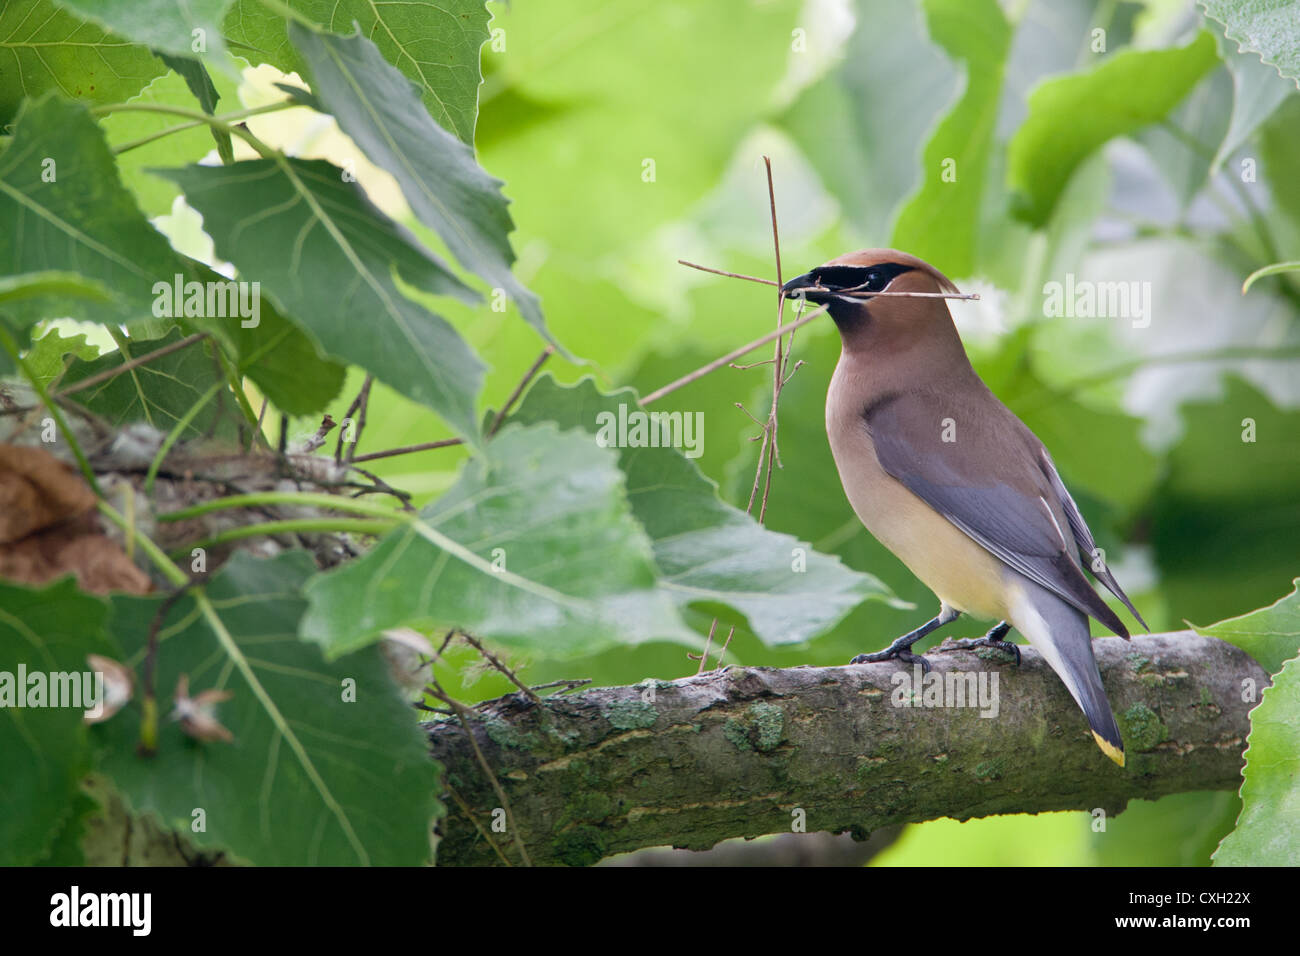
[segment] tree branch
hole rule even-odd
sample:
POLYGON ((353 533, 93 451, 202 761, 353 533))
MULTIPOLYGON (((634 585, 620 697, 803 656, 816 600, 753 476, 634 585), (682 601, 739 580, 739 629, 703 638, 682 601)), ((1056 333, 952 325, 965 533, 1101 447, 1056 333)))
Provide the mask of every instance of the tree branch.
MULTIPOLYGON (((896 706, 902 695, 893 675, 915 673, 892 662, 845 667, 735 668, 719 673, 551 697, 538 704, 516 694, 479 705, 469 716, 475 739, 507 792, 521 837, 535 863, 587 864, 615 853, 664 844, 701 850, 727 838, 789 832, 801 817, 808 831, 850 832, 862 839, 880 827, 947 816, 959 819, 1006 813, 1101 808, 1116 814, 1132 799, 1239 786, 1248 717, 1269 677, 1253 659, 1228 643, 1186 632, 1093 642, 1106 687, 1126 741, 1128 766, 1117 768, 1096 749, 1081 714, 1059 679, 1034 650, 1025 646, 1020 668, 1003 664, 995 651, 930 653, 934 671, 951 689, 983 678, 999 713, 986 719, 977 707, 896 706)), ((478 819, 492 820, 498 802, 458 721, 428 724, 432 754, 446 766, 450 784, 478 819)), ((472 825, 454 805, 441 825, 440 864, 489 864, 499 861, 472 825)), ((922 684, 916 704, 928 703, 922 684)))

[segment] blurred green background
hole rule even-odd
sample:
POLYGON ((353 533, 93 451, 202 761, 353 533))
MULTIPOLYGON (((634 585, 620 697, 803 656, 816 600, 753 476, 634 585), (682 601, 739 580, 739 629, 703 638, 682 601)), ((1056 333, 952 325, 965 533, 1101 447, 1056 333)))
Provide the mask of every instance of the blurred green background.
MULTIPOLYGON (((951 306, 974 363, 989 385, 1045 441, 1119 578, 1155 631, 1208 623, 1268 604, 1287 592, 1300 564, 1300 285, 1290 275, 1263 279, 1243 296, 1242 279, 1263 264, 1300 258, 1300 101, 1295 82, 1243 52, 1193 2, 1056 0, 746 0, 723 4, 683 0, 491 2, 493 39, 484 49, 478 157, 512 197, 519 277, 541 296, 550 329, 583 364, 551 359, 546 370, 564 382, 591 374, 604 386, 634 385, 643 394, 774 328, 775 298, 770 289, 682 268, 679 257, 742 273, 775 277, 762 156, 772 157, 786 277, 857 247, 893 246, 924 257, 982 300, 951 306), (1044 286, 1067 279, 1150 283, 1145 320, 1047 316, 1044 286), (1078 78, 1059 100, 1030 103, 1030 93, 1056 76, 1078 78), (1035 136, 1038 146, 1028 167, 1016 154, 1035 136), (1074 146, 1088 135, 1107 142, 1095 151, 1074 146)), ((738 630, 726 661, 756 665, 841 664, 930 618, 935 598, 861 528, 844 498, 825 440, 822 404, 839 345, 829 321, 796 334, 793 355, 803 363, 782 394, 778 470, 767 522, 882 578, 913 610, 869 602, 812 644, 770 648, 738 630)), ((1204 864, 1238 812, 1237 796, 1214 792, 1137 803, 1097 833, 1088 814, 1068 813, 914 825, 875 864, 1204 864)), ((656 408, 704 413, 704 468, 726 499, 744 508, 757 458, 756 429, 735 402, 760 415, 770 400, 770 367, 721 370, 670 395, 656 408)), ((614 685, 696 672, 683 647, 649 644, 576 660, 514 659, 533 683, 574 676, 614 685)), ((444 311, 491 367, 487 405, 503 401, 543 345, 523 321, 446 304, 444 311)), ((376 386, 361 453, 448 436, 435 416, 376 386)), ((379 475, 427 499, 453 482, 464 454, 449 448, 376 463, 379 475)), ((346 155, 351 147, 329 128, 299 128, 277 115, 251 121, 258 134, 306 155, 346 155)), ((475 701, 513 689, 465 648, 440 669, 445 687, 475 701)), ((126 175, 155 215, 170 208, 169 186, 143 176, 148 150, 125 156, 126 175)), ((358 174, 378 203, 401 200, 364 166, 358 174)), ((239 91, 247 105, 269 94, 263 67, 239 91)), ((361 380, 356 376, 330 413, 340 419, 361 380)), ((960 637, 983 629, 964 621, 946 631, 960 637)))

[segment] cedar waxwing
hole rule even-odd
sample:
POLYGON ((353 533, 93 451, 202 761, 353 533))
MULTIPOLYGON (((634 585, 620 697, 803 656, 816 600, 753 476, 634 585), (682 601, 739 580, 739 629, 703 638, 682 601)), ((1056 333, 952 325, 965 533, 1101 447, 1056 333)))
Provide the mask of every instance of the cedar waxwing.
POLYGON ((864 526, 940 598, 940 614, 877 653, 857 655, 850 663, 898 659, 929 666, 909 649, 916 641, 964 613, 1000 622, 982 638, 958 642, 959 646, 993 646, 1019 654, 1017 646, 1002 639, 1012 625, 1044 656, 1082 709, 1100 749, 1122 767, 1124 744, 1102 685, 1089 634, 1088 614, 1127 640, 1128 630, 1086 579, 1080 561, 1081 548, 1097 578, 1147 627, 1109 570, 1093 561, 1095 541, 1042 443, 981 381, 969 361, 943 298, 871 297, 869 292, 957 292, 949 280, 926 262, 895 250, 875 249, 846 254, 784 284, 784 293, 826 305, 841 334, 842 351, 827 394, 826 423, 830 447, 848 499, 864 526))

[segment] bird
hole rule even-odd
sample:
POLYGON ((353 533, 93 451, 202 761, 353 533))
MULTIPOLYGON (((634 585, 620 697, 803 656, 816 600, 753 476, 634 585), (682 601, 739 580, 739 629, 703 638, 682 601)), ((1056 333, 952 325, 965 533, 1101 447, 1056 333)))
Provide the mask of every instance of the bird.
POLYGON ((782 284, 783 295, 825 305, 841 337, 841 354, 828 388, 825 419, 830 448, 848 501, 866 529, 901 560, 939 599, 940 611, 933 619, 893 641, 886 650, 854 656, 852 664, 896 659, 928 669, 930 664, 910 649, 920 639, 964 614, 998 623, 981 638, 956 641, 956 647, 991 646, 1020 655, 1018 645, 1004 639, 1013 626, 1049 663, 1082 711, 1100 751, 1122 767, 1125 761, 1123 740, 1101 680, 1089 630, 1089 616, 1127 640, 1130 632, 1085 576, 1082 552, 1094 577, 1124 604, 1145 630, 1147 626, 1098 552, 1094 538, 1043 443, 987 386, 973 369, 942 294, 958 292, 954 284, 934 267, 915 256, 892 249, 869 249, 845 254, 782 284), (930 293, 930 297, 874 296, 881 292, 930 293))

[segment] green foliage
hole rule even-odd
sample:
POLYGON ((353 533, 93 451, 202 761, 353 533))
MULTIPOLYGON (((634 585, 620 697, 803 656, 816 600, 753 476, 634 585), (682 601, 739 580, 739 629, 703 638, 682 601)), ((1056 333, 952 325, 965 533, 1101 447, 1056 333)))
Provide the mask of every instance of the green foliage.
POLYGON ((0 126, 11 124, 24 97, 38 99, 41 94, 54 90, 90 103, 113 103, 127 100, 167 69, 147 48, 123 42, 121 38, 60 8, 53 0, 13 0, 0 7, 0 50, 5 60, 0 79, 0 126))
MULTIPOLYGON (((865 599, 887 597, 888 591, 874 576, 852 572, 798 539, 764 530, 753 519, 719 499, 715 488, 676 447, 636 447, 629 444, 620 450, 621 467, 627 476, 629 502, 633 513, 651 539, 662 585, 679 605, 722 614, 728 606, 742 613, 750 628, 767 644, 801 642, 827 629, 865 599)), ((550 421, 596 433, 607 425, 606 437, 614 434, 619 419, 641 407, 632 391, 602 395, 589 378, 566 390, 547 378, 537 382, 515 419, 535 423, 550 421)))
MULTIPOLYGON (((809 24, 800 0, 737 6, 687 0, 529 3, 206 0, 11 0, 0 12, 0 371, 60 390, 201 331, 203 340, 60 400, 61 414, 114 428, 139 422, 188 440, 254 435, 269 455, 284 414, 294 436, 365 423, 361 454, 458 435, 462 445, 342 469, 357 484, 373 469, 421 510, 329 498, 395 531, 342 543, 362 556, 321 571, 302 554, 220 560, 169 611, 156 654, 145 643, 160 598, 88 597, 66 580, 40 592, 0 583, 0 665, 82 667, 87 650, 119 658, 139 676, 150 659, 164 717, 178 679, 235 692, 217 711, 235 741, 196 742, 165 721, 154 760, 135 755, 147 723, 139 695, 108 723, 87 729, 74 711, 0 713, 3 862, 74 862, 95 804, 80 785, 96 766, 135 814, 150 813, 197 844, 249 862, 424 862, 440 783, 409 709, 371 646, 387 628, 459 627, 512 652, 529 682, 588 674, 603 684, 682 675, 715 616, 733 636, 727 659, 750 664, 840 663, 918 624, 935 599, 850 513, 826 445, 822 413, 839 342, 829 321, 801 330, 789 347, 803 364, 781 392, 779 467, 765 490, 754 422, 770 405, 771 366, 710 373, 651 406, 708 423, 702 447, 601 447, 602 418, 772 327, 773 291, 679 269, 679 256, 764 277, 772 274, 767 195, 758 155, 773 157, 785 276, 856 247, 893 244, 978 287, 984 301, 952 306, 977 370, 1046 443, 1117 573, 1155 627, 1241 615, 1202 630, 1242 645, 1278 676, 1254 715, 1240 823, 1216 862, 1284 861, 1295 778, 1295 595, 1264 608, 1296 576, 1300 214, 1296 3, 1204 0, 1209 18, 1176 18, 1168 4, 889 0, 852 2, 854 28, 831 13, 809 24), (1153 285, 1149 325, 1048 313, 1045 283, 1063 278, 1144 280, 1153 285), (157 285, 258 282, 260 322, 200 307, 159 315, 157 285), (511 393, 537 355, 539 333, 559 352, 522 397, 511 393), (63 319, 88 320, 119 345, 102 355, 63 319)), ((1098 832, 1077 815, 926 825, 909 833, 881 862, 1204 863, 1237 811, 1231 794, 1187 794, 1131 809, 1098 832)), ((475 700, 515 689, 466 645, 452 644, 434 670, 453 694, 475 700)), ((599 859, 607 800, 587 797, 563 852, 575 864, 599 859)), ((727 732, 736 747, 779 747, 782 711, 759 703, 727 732)), ((174 587, 183 580, 131 516, 137 561, 174 587)), ((606 715, 621 728, 653 727, 653 704, 606 715)), ((1136 712, 1121 716, 1149 746, 1164 730, 1136 712)), ((23 441, 33 416, 1 416, 23 441)), ((505 724, 488 730, 501 746, 521 745, 505 724)))
POLYGON ((1248 0, 1198 0, 1209 17, 1223 24, 1228 38, 1240 44, 1242 50, 1258 54, 1263 63, 1272 65, 1282 77, 1289 78, 1300 88, 1300 43, 1295 26, 1300 16, 1300 4, 1293 0, 1263 0, 1259 3, 1248 0))
MULTIPOLYGON (((138 757, 139 721, 137 712, 122 714, 91 731, 100 771, 109 776, 135 812, 150 812, 201 847, 225 850, 243 861, 264 864, 362 864, 419 865, 429 857, 429 820, 442 810, 437 803, 438 767, 427 758, 426 741, 393 687, 382 657, 374 647, 328 663, 316 648, 298 639, 299 621, 307 605, 300 593, 314 566, 303 553, 291 553, 270 561, 238 555, 205 588, 229 641, 187 600, 179 601, 164 621, 156 682, 160 697, 168 700, 181 674, 188 675, 191 694, 220 687, 234 696, 218 706, 217 717, 235 738, 230 744, 190 741, 175 722, 165 723, 159 733, 158 752, 150 761, 138 757), (205 830, 195 826, 200 809, 205 830)), ((142 655, 160 599, 116 598, 110 631, 130 661, 142 655)))
POLYGON ((1013 212, 1034 226, 1044 225, 1072 172, 1088 155, 1108 140, 1162 119, 1218 61, 1212 36, 1202 32, 1187 47, 1152 51, 1124 50, 1090 71, 1049 80, 1039 85, 1029 98, 1029 115, 1012 140, 1008 152, 1008 182, 1014 194, 1013 212))
POLYGON ((1300 658, 1293 658, 1275 675, 1273 685, 1264 690, 1260 704, 1252 713, 1241 796, 1243 808, 1235 829, 1223 841, 1214 856, 1215 865, 1295 866, 1300 863, 1300 755, 1295 744, 1295 728, 1300 716, 1300 658))
POLYGON ((1285 662, 1300 653, 1300 579, 1296 579, 1291 593, 1267 607, 1205 627, 1195 627, 1198 633, 1218 638, 1240 647, 1256 659, 1271 674, 1278 674, 1285 662))
POLYGON ((0 797, 6 809, 0 816, 0 865, 30 865, 49 854, 62 827, 70 820, 82 777, 92 768, 92 755, 80 708, 51 706, 52 681, 46 676, 51 672, 88 672, 87 653, 113 654, 105 628, 108 608, 103 600, 80 593, 70 578, 41 590, 30 590, 0 582, 0 712, 0 797), (32 696, 36 683, 19 684, 20 674, 39 675, 47 691, 39 705, 32 696))
POLYGON ((473 299, 473 293, 404 230, 381 214, 339 168, 323 161, 263 160, 241 162, 230 168, 197 166, 158 171, 181 186, 191 204, 201 213, 219 254, 233 262, 245 276, 258 276, 280 308, 292 316, 330 358, 358 364, 417 402, 429 404, 464 435, 475 435, 477 426, 473 405, 481 383, 482 365, 446 321, 402 293, 397 278, 434 293, 473 299), (335 276, 350 277, 341 287, 332 283, 335 276), (295 250, 292 258, 282 255, 284 249, 295 250))
POLYGON ((893 244, 930 261, 943 262, 950 275, 963 276, 973 274, 979 242, 981 201, 989 174, 1006 57, 1012 32, 996 0, 929 0, 924 4, 932 37, 956 60, 966 61, 966 88, 961 100, 950 110, 926 146, 923 161, 923 186, 903 210, 894 231, 893 244))
MULTIPOLYGON (((383 57, 402 71, 419 88, 424 105, 437 122, 466 142, 473 141, 480 76, 478 52, 488 35, 486 5, 480 0, 419 0, 398 4, 378 4, 364 0, 286 0, 289 6, 302 13, 307 20, 337 34, 351 35, 356 27, 376 44, 383 57)), ((224 26, 235 50, 254 64, 265 61, 287 73, 301 72, 310 55, 297 39, 291 39, 285 20, 258 0, 235 0, 224 26)))
POLYGON ((399 71, 387 64, 375 44, 360 36, 348 38, 313 32, 294 24, 289 33, 307 61, 316 98, 371 160, 394 175, 417 218, 440 236, 461 264, 492 286, 504 289, 530 323, 545 335, 545 326, 537 299, 509 271, 514 258, 507 235, 514 229, 498 182, 477 165, 472 149, 448 134, 421 109, 415 90, 399 71))
POLYGON ((600 447, 579 432, 559 431, 553 423, 529 427, 509 426, 466 468, 459 482, 414 520, 388 535, 362 558, 312 580, 306 592, 311 606, 303 624, 303 638, 320 643, 331 657, 373 641, 386 629, 411 625, 423 629, 452 626, 520 647, 544 647, 555 655, 588 652, 601 644, 657 639, 689 639, 665 594, 657 588, 649 541, 628 510, 624 479, 614 452, 600 447))

